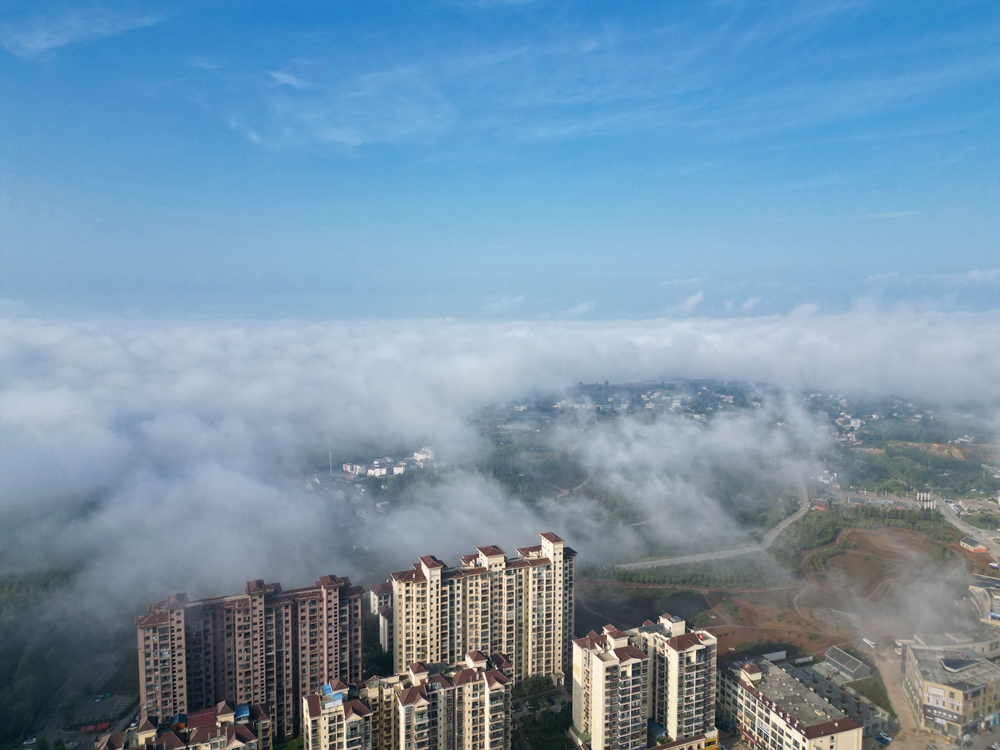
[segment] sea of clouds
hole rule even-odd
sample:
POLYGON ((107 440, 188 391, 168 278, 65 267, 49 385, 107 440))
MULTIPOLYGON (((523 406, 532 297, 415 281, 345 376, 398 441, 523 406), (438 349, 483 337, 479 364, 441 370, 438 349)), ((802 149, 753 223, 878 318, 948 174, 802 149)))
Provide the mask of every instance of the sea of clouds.
MULTIPOLYGON (((510 549, 532 543, 539 530, 556 530, 592 560, 634 544, 627 529, 609 529, 585 494, 572 503, 528 508, 470 468, 487 447, 469 419, 484 406, 537 393, 559 392, 577 382, 712 378, 768 383, 791 395, 801 389, 925 398, 989 414, 1000 401, 1000 315, 863 311, 819 316, 806 310, 782 316, 730 319, 587 322, 459 322, 447 320, 375 322, 221 321, 201 322, 0 318, 0 573, 62 564, 82 566, 76 585, 80 606, 118 618, 138 602, 177 591, 207 596, 239 590, 245 580, 260 577, 300 586, 325 573, 360 576, 352 551, 360 542, 403 567, 419 554, 433 553, 448 560, 480 544, 497 543, 510 549), (433 445, 441 459, 458 468, 441 485, 356 538, 343 538, 343 508, 307 488, 303 477, 323 465, 328 452, 340 456, 422 443, 433 445)), ((697 477, 698 467, 727 462, 774 466, 792 480, 811 473, 827 440, 821 426, 788 403, 775 405, 790 426, 782 435, 770 429, 779 413, 772 409, 717 419, 706 429, 674 419, 588 431, 578 450, 585 465, 601 467, 610 486, 633 499, 658 534, 674 539, 709 533, 740 533, 697 477)))

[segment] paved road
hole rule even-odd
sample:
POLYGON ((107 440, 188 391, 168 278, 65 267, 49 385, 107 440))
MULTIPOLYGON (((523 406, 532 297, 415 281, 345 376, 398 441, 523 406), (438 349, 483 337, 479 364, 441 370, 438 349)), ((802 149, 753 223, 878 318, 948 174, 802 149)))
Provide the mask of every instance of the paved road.
POLYGON ((950 523, 967 535, 972 537, 985 544, 992 555, 997 558, 1000 548, 996 541, 996 537, 999 532, 984 530, 966 523, 960 519, 945 501, 941 500, 938 508, 944 518, 950 523))
POLYGON ((617 565, 618 569, 640 569, 669 566, 681 564, 719 560, 740 556, 763 551, 769 548, 774 541, 786 528, 804 515, 810 507, 808 498, 804 497, 800 502, 800 508, 793 514, 768 531, 759 544, 740 548, 676 557, 661 558, 617 565))

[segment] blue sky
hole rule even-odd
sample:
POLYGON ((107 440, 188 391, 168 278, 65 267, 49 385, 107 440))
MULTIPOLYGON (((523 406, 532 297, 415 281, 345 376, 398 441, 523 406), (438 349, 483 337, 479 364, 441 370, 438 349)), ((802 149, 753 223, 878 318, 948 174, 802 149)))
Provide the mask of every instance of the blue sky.
POLYGON ((768 314, 800 308, 834 311, 868 304, 949 310, 995 309, 1000 298, 1000 5, 995 2, 829 2, 491 2, 487 0, 368 2, 49 2, 0 2, 0 308, 150 315, 592 318, 768 314))

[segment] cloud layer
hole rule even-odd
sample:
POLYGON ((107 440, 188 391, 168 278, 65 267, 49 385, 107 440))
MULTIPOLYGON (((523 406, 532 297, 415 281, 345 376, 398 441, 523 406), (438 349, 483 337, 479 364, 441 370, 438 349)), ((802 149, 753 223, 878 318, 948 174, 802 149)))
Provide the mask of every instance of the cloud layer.
MULTIPOLYGON (((195 595, 221 593, 257 576, 301 584, 324 572, 363 576, 367 566, 352 549, 359 544, 375 546, 388 565, 403 565, 417 553, 450 556, 482 543, 525 544, 543 527, 556 528, 586 555, 605 551, 597 541, 601 518, 585 497, 576 504, 527 509, 474 471, 457 471, 418 504, 395 513, 369 537, 355 538, 343 532, 344 515, 352 510, 306 488, 306 477, 333 456, 431 443, 452 466, 471 465, 484 448, 469 418, 485 405, 535 392, 555 392, 580 380, 632 381, 668 377, 710 377, 842 391, 890 392, 945 402, 1000 402, 1000 320, 997 315, 872 313, 820 316, 805 311, 788 316, 746 319, 622 322, 470 323, 427 321, 380 323, 219 322, 202 324, 123 321, 0 320, 0 515, 0 565, 6 570, 61 561, 86 562, 80 581, 81 603, 112 613, 143 598, 185 589, 195 595)), ((661 532, 676 533, 716 515, 711 488, 698 481, 698 468, 723 460, 758 465, 803 447, 808 458, 823 442, 809 421, 792 424, 789 438, 775 438, 763 428, 769 415, 718 420, 708 431, 674 425, 621 425, 614 433, 596 431, 581 448, 586 463, 603 465, 614 489, 628 495, 661 532), (700 509, 687 520, 672 511, 695 503, 700 509)), ((801 456, 781 464, 786 479, 809 470, 801 456)))

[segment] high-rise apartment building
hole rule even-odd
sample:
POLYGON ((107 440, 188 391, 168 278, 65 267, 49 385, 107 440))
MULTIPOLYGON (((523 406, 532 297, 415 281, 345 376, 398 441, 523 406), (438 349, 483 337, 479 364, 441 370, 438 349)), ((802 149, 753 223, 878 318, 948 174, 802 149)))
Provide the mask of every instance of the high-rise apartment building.
POLYGON ((362 675, 361 652, 361 587, 352 587, 349 580, 325 575, 312 587, 283 591, 278 583, 265 584, 261 579, 247 583, 244 594, 189 602, 184 593, 150 604, 148 613, 136 619, 142 716, 166 717, 208 708, 224 700, 236 705, 261 703, 269 705, 277 739, 291 738, 297 730, 302 696, 317 693, 322 685, 334 680, 360 681, 362 675))
POLYGON ((591 631, 586 637, 572 641, 573 655, 573 731, 580 743, 592 750, 637 750, 647 748, 648 691, 649 687, 648 657, 629 643, 629 635, 609 625, 599 634, 591 631))
POLYGON ((683 618, 665 614, 655 623, 648 621, 638 628, 626 631, 632 644, 649 657, 649 710, 650 728, 655 738, 662 736, 669 739, 674 750, 690 746, 690 750, 712 750, 718 744, 715 726, 717 639, 705 629, 688 632, 683 618))
POLYGON ((499 671, 481 653, 467 654, 463 668, 434 674, 424 664, 414 663, 401 675, 372 678, 362 687, 359 699, 350 701, 344 684, 326 685, 319 695, 306 696, 303 703, 303 730, 306 750, 509 750, 511 742, 511 680, 499 671))
POLYGON ((391 580, 372 586, 369 592, 370 602, 370 610, 372 614, 378 616, 379 628, 379 640, 382 650, 388 653, 392 653, 394 649, 393 632, 394 627, 393 622, 394 618, 392 605, 393 589, 391 580))
POLYGON ((323 684, 321 692, 303 697, 302 733, 305 750, 372 750, 372 712, 363 701, 348 699, 348 687, 341 682, 323 684))
POLYGON ((511 676, 518 681, 534 675, 550 676, 561 684, 570 668, 572 655, 570 643, 574 625, 574 551, 553 533, 542 533, 540 545, 518 549, 518 558, 509 560, 503 550, 495 546, 479 547, 476 553, 463 556, 459 567, 449 567, 432 555, 422 557, 410 570, 393 573, 389 582, 392 587, 391 602, 381 588, 380 631, 391 628, 391 636, 384 639, 393 646, 395 672, 401 673, 413 662, 458 666, 469 651, 503 655, 509 660, 511 676))

